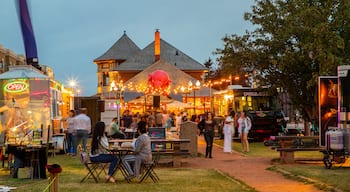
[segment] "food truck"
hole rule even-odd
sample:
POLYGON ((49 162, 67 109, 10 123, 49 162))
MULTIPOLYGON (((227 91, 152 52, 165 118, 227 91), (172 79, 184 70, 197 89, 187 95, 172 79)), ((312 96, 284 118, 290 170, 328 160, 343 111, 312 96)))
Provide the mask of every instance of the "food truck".
POLYGON ((18 168, 25 166, 32 166, 33 154, 38 154, 37 160, 40 158, 40 172, 39 177, 45 177, 45 166, 47 158, 46 155, 46 149, 52 141, 53 129, 52 125, 54 121, 62 116, 62 96, 61 92, 63 88, 61 84, 53 79, 53 73, 48 69, 41 71, 30 65, 24 65, 22 66, 13 66, 7 72, 0 74, 0 85, 2 88, 0 92, 0 147, 6 147, 6 153, 15 155, 15 163, 16 173, 18 168), (30 165, 26 164, 28 151, 32 153, 29 159, 30 165))

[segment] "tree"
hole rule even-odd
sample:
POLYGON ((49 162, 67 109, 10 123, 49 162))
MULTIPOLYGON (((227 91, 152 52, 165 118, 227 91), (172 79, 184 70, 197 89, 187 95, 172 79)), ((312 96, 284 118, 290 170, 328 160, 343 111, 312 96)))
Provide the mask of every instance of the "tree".
POLYGON ((209 57, 207 61, 205 61, 204 66, 208 68, 208 73, 206 75, 206 79, 210 79, 214 77, 215 75, 215 71, 214 64, 210 57, 209 57))
POLYGON ((233 69, 244 69, 251 72, 255 71, 256 78, 260 85, 268 85, 272 91, 282 87, 290 96, 292 104, 301 112, 305 120, 318 119, 317 106, 317 80, 320 75, 336 75, 337 65, 349 64, 350 58, 350 42, 350 1, 346 0, 256 0, 251 12, 244 15, 245 20, 250 21, 256 28, 252 31, 248 31, 242 36, 234 35, 223 37, 224 45, 224 49, 217 49, 216 53, 220 55, 219 60, 221 66, 220 70, 225 71, 233 69))

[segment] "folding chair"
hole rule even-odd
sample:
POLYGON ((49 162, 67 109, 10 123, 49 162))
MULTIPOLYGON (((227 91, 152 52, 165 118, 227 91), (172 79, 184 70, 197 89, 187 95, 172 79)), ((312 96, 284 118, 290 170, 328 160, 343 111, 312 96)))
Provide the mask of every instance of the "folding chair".
POLYGON ((91 162, 87 153, 86 152, 82 152, 80 156, 80 160, 81 162, 85 167, 88 171, 88 172, 84 178, 80 181, 81 183, 83 182, 91 176, 95 181, 97 184, 100 177, 100 175, 103 171, 106 175, 106 172, 105 167, 106 167, 108 163, 95 162, 91 162))
POLYGON ((158 152, 155 157, 152 161, 153 162, 148 163, 144 163, 142 169, 143 167, 143 173, 139 182, 140 183, 147 179, 149 177, 151 178, 154 183, 156 183, 160 180, 158 176, 154 170, 154 169, 158 164, 160 157, 160 152, 158 152))

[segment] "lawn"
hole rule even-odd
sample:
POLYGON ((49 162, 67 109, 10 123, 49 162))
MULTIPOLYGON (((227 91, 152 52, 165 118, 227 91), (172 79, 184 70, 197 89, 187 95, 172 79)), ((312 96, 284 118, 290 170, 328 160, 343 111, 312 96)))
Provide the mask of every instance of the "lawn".
POLYGON ((292 165, 276 165, 270 169, 278 171, 279 173, 279 169, 289 172, 286 176, 292 179, 300 180, 303 182, 308 182, 312 183, 316 186, 326 191, 335 191, 335 188, 339 189, 342 191, 350 191, 350 167, 337 167, 330 169, 324 168, 323 164, 294 164, 292 165), (301 176, 312 179, 314 180, 306 180, 299 176, 301 176))
MULTIPOLYGON (((155 192, 168 192, 189 191, 193 192, 212 191, 234 191, 253 192, 254 190, 239 181, 228 177, 213 170, 197 169, 191 169, 160 167, 156 169, 156 171, 160 178, 160 182, 156 184, 149 179, 142 183, 126 183, 120 173, 116 175, 117 183, 104 183, 104 180, 97 184, 95 183, 93 179, 89 179, 83 183, 79 183, 87 172, 77 157, 73 157, 62 155, 58 155, 55 157, 49 157, 49 164, 55 163, 61 165, 63 171, 59 175, 59 191, 72 191, 76 192, 97 191, 133 191, 137 192, 139 191, 146 192, 150 191, 155 192)), ((50 181, 45 179, 40 180, 20 179, 9 178, 9 171, 5 169, 0 169, 0 185, 4 185, 13 187, 17 187, 16 191, 43 191, 50 181)))

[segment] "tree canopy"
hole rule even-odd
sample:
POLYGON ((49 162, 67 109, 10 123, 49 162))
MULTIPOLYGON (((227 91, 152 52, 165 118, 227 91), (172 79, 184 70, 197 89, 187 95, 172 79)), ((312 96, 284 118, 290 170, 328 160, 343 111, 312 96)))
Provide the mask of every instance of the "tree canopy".
POLYGON ((350 1, 346 0, 256 0, 252 7, 251 12, 245 13, 244 18, 255 26, 254 31, 248 31, 243 35, 240 36, 235 34, 223 37, 224 47, 215 51, 218 55, 219 69, 222 73, 235 74, 250 73, 254 78, 255 86, 268 85, 272 91, 282 87, 290 96, 291 104, 301 112, 306 120, 317 119, 317 82, 319 76, 330 75, 337 75, 337 65, 349 64, 350 58, 350 1))

